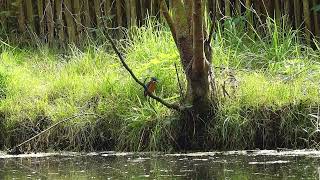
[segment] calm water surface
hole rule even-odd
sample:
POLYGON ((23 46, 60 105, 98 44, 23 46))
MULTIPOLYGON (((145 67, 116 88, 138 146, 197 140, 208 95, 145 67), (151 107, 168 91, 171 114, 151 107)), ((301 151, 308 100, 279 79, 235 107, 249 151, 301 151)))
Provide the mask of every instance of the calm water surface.
POLYGON ((141 153, 119 153, 111 152, 82 154, 76 153, 45 153, 29 154, 14 156, 4 154, 0 152, 0 179, 75 179, 79 180, 84 179, 320 179, 320 151, 303 150, 297 151, 240 151, 218 152, 212 152, 181 154, 141 153))

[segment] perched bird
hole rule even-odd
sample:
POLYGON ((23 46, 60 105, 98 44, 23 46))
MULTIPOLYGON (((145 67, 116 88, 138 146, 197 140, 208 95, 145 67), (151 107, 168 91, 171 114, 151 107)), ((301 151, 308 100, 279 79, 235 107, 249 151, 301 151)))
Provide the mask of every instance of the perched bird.
POLYGON ((144 95, 145 97, 148 95, 148 91, 150 93, 153 93, 155 91, 157 83, 158 83, 158 79, 154 77, 152 77, 150 81, 146 84, 146 89, 144 91, 144 95))

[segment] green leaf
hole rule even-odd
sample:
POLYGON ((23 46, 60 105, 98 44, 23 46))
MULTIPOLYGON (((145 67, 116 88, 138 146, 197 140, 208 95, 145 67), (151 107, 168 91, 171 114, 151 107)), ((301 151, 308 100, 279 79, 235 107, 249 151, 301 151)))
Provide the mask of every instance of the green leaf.
POLYGON ((312 8, 313 11, 320 12, 320 4, 317 5, 312 8))

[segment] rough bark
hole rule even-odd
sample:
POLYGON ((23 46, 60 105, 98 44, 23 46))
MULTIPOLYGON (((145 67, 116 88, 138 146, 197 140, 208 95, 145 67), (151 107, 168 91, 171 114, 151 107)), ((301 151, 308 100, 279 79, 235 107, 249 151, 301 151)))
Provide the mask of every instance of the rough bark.
POLYGON ((76 37, 77 35, 79 40, 81 38, 79 37, 81 33, 82 29, 81 17, 81 13, 80 0, 73 0, 74 15, 76 28, 76 37))
POLYGON ((230 19, 231 15, 231 5, 230 0, 225 0, 225 16, 229 17, 230 19))
POLYGON ((252 10, 251 9, 252 4, 251 0, 247 0, 245 1, 246 11, 247 25, 247 29, 250 36, 252 33, 252 28, 251 28, 253 24, 252 10))
MULTIPOLYGON (((0 25, 3 27, 7 28, 7 15, 0 15, 0 25)), ((2 1, 0 0, 0 12, 2 12, 8 10, 7 7, 7 3, 6 1, 2 1)))
POLYGON ((209 89, 208 74, 208 68, 204 54, 204 36, 203 31, 202 0, 193 1, 193 20, 192 18, 193 26, 193 52, 192 73, 191 80, 192 98, 192 102, 196 111, 200 114, 205 113, 209 107, 208 108, 209 103, 208 94, 209 89))
POLYGON ((272 17, 270 18, 274 18, 274 10, 273 12, 274 8, 273 3, 272 4, 273 0, 265 0, 266 4, 265 3, 266 8, 266 12, 267 16, 272 17))
POLYGON ((275 14, 276 20, 279 26, 279 24, 281 16, 281 6, 280 8, 281 3, 280 0, 275 0, 274 2, 275 10, 275 14))
POLYGON ((145 11, 145 0, 140 0, 140 8, 141 20, 142 24, 145 19, 146 12, 145 11))
POLYGON ((56 28, 58 35, 59 42, 62 44, 64 44, 65 39, 64 34, 64 25, 63 20, 62 5, 63 5, 62 0, 56 0, 55 5, 57 19, 56 22, 56 28))
POLYGON ((92 2, 89 0, 83 0, 84 17, 84 24, 87 28, 90 27, 91 27, 91 19, 90 14, 89 1, 92 2))
MULTIPOLYGON (((177 34, 176 30, 175 25, 169 13, 168 7, 167 6, 165 0, 161 0, 161 11, 166 20, 167 23, 169 27, 171 32, 176 45, 178 45, 177 42, 177 34)), ((178 46, 177 47, 178 49, 178 46)))
POLYGON ((22 0, 18 0, 17 2, 18 8, 18 24, 19 32, 25 32, 25 18, 23 6, 23 2, 22 0))
POLYGON ((48 44, 53 43, 54 37, 54 28, 53 11, 52 4, 50 0, 45 0, 46 14, 47 25, 48 37, 48 44))
POLYGON ((98 28, 101 28, 102 26, 101 14, 100 5, 100 0, 93 0, 94 6, 95 15, 96 19, 96 24, 98 28))
POLYGON ((105 0, 104 8, 105 16, 104 21, 104 25, 107 27, 111 27, 112 22, 111 17, 111 8, 112 10, 111 1, 109 0, 105 0))
POLYGON ((26 8, 27 20, 27 24, 29 28, 33 31, 35 30, 34 21, 34 16, 33 5, 32 0, 26 0, 26 8))
POLYGON ((299 29, 301 25, 301 10, 300 6, 301 8, 300 4, 301 5, 299 1, 300 0, 294 0, 294 11, 295 21, 295 25, 296 29, 299 29))
POLYGON ((44 12, 43 9, 43 0, 38 0, 37 5, 38 14, 39 20, 39 32, 41 37, 43 37, 44 36, 45 26, 44 12))
MULTIPOLYGON (((320 31, 318 13, 317 11, 313 10, 314 26, 315 35, 318 36, 320 36, 320 31)), ((314 6, 318 5, 316 0, 312 0, 312 7, 316 7, 314 6)), ((318 1, 319 3, 320 5, 320 1, 318 1)))
POLYGON ((286 19, 286 23, 288 23, 291 27, 292 24, 290 14, 290 5, 291 1, 290 3, 291 0, 284 0, 284 14, 286 18, 285 21, 286 19))
POLYGON ((122 6, 121 0, 116 0, 116 9, 117 19, 117 23, 118 27, 122 27, 123 26, 122 17, 123 19, 122 15, 123 14, 122 11, 121 5, 122 6))
POLYGON ((192 0, 185 0, 185 5, 187 21, 187 27, 189 30, 189 34, 192 39, 193 27, 192 20, 193 14, 192 16, 193 10, 192 0))
POLYGON ((65 17, 66 21, 68 37, 69 43, 71 43, 75 42, 76 38, 75 33, 75 27, 73 18, 72 13, 72 6, 71 1, 67 0, 64 0, 65 17))
POLYGON ((130 0, 130 4, 131 10, 130 8, 131 23, 131 27, 133 27, 137 25, 137 19, 136 4, 136 0, 130 0))
POLYGON ((127 27, 130 27, 131 23, 131 17, 130 19, 131 10, 131 6, 130 8, 131 4, 131 0, 126 0, 125 6, 126 10, 126 15, 127 27))
POLYGON ((219 21, 220 21, 220 20, 223 16, 224 12, 223 11, 222 4, 222 0, 216 0, 216 16, 219 21))
POLYGON ((156 12, 155 14, 155 8, 154 3, 155 5, 155 0, 150 0, 150 14, 151 16, 155 16, 156 12))
POLYGON ((311 23, 310 12, 309 1, 307 0, 303 0, 303 5, 304 19, 305 27, 306 41, 308 45, 310 45, 311 35, 311 23))
POLYGON ((241 15, 241 0, 235 0, 235 6, 237 14, 237 15, 241 15))

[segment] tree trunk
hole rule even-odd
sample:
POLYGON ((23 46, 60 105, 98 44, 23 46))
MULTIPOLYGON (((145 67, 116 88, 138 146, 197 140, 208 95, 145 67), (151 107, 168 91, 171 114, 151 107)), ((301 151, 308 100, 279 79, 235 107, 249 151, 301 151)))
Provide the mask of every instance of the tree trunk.
POLYGON ((56 29, 58 34, 59 44, 60 42, 62 46, 65 42, 64 32, 64 25, 63 20, 62 5, 63 5, 62 0, 56 0, 55 5, 56 13, 57 17, 56 24, 56 29))
POLYGON ((241 0, 235 0, 235 6, 238 17, 239 16, 241 15, 241 0))
POLYGON ((220 21, 224 15, 223 11, 222 0, 216 0, 216 16, 218 21, 220 21))
MULTIPOLYGON (((320 31, 318 13, 317 11, 313 10, 314 24, 315 34, 316 36, 320 36, 320 31)), ((317 4, 318 5, 316 1, 317 0, 312 0, 312 5, 314 8, 317 4)), ((320 2, 319 3, 320 5, 320 2)))
POLYGON ((245 1, 246 11, 246 17, 248 22, 247 23, 247 27, 248 33, 251 37, 252 33, 253 19, 252 14, 252 10, 251 6, 252 6, 251 0, 247 0, 245 1))
POLYGON ((204 50, 210 40, 204 33, 206 28, 203 22, 204 0, 184 0, 183 2, 180 0, 176 0, 172 1, 172 19, 166 7, 165 0, 161 0, 161 4, 162 12, 169 26, 179 52, 182 66, 186 75, 187 85, 187 91, 185 99, 183 102, 184 104, 193 105, 182 112, 182 119, 179 131, 179 137, 177 141, 179 145, 179 148, 186 149, 193 149, 202 148, 205 146, 204 141, 206 131, 205 127, 209 120, 211 120, 213 114, 211 111, 211 103, 209 97, 209 82, 208 78, 209 74, 209 64, 206 58, 204 50))
POLYGON ((81 35, 82 28, 81 17, 81 13, 80 0, 73 0, 74 15, 75 19, 76 29, 76 36, 79 38, 77 39, 81 39, 80 35, 81 35))
POLYGON ((131 10, 130 9, 131 15, 130 13, 131 19, 131 27, 132 27, 136 26, 137 22, 137 18, 136 5, 136 0, 130 0, 130 4, 131 10))
POLYGON ((32 0, 26 0, 26 8, 27 20, 27 24, 29 28, 33 31, 35 30, 34 21, 34 16, 33 5, 32 0))
POLYGON ((267 15, 265 16, 273 18, 274 16, 273 8, 273 4, 272 1, 274 0, 261 0, 263 1, 263 5, 264 15, 267 15))
POLYGON ((182 65, 186 74, 187 84, 187 91, 184 103, 188 104, 192 104, 192 108, 182 113, 182 122, 178 140, 179 148, 186 149, 199 149, 204 146, 205 128, 207 121, 209 118, 210 103, 208 95, 209 90, 208 71, 208 65, 204 53, 204 42, 203 5, 203 0, 191 1, 193 0, 185 0, 183 5, 182 1, 175 0, 172 3, 173 21, 166 16, 167 23, 171 24, 170 27, 174 25, 174 28, 170 28, 176 42, 177 48, 178 48, 182 65))
POLYGON ((43 6, 43 0, 38 0, 37 7, 39 19, 39 29, 40 37, 44 37, 45 25, 44 13, 43 6))
POLYGON ((50 0, 45 0, 46 14, 47 25, 48 37, 48 42, 49 44, 53 43, 54 37, 54 25, 53 14, 52 5, 50 0))
POLYGON ((290 0, 284 0, 284 14, 286 18, 285 17, 286 24, 287 22, 290 26, 290 28, 292 24, 290 14, 290 0))
POLYGON ((153 16, 155 15, 155 8, 154 10, 155 5, 154 7, 155 0, 150 0, 150 15, 153 16))
POLYGON ((91 0, 84 0, 83 1, 84 17, 84 24, 86 27, 87 28, 91 27, 91 19, 90 14, 89 1, 91 2, 91 0))
POLYGON ((309 1, 307 0, 303 0, 303 7, 304 17, 305 29, 306 41, 309 46, 310 46, 311 36, 311 21, 310 12, 309 1))
POLYGON ((23 0, 18 0, 17 4, 18 6, 18 24, 19 32, 25 32, 25 22, 24 7, 23 9, 24 5, 23 0))
POLYGON ((102 26, 101 15, 100 4, 100 0, 93 0, 94 4, 94 8, 96 19, 96 24, 98 28, 101 28, 102 26))
POLYGON ((105 0, 104 9, 105 14, 103 15, 105 15, 104 22, 105 27, 109 27, 109 29, 112 25, 111 12, 112 8, 110 0, 105 0))
POLYGON ((294 0, 294 10, 295 24, 295 28, 298 29, 300 28, 301 22, 301 12, 299 0, 294 0))
POLYGON ((275 0, 274 3, 275 1, 274 5, 275 9, 275 16, 276 18, 275 17, 278 26, 279 24, 280 26, 281 11, 281 4, 280 0, 275 0))
POLYGON ((230 0, 225 0, 225 16, 227 16, 227 18, 231 18, 231 5, 230 0))
POLYGON ((122 4, 121 0, 116 0, 116 5, 117 17, 117 21, 118 27, 122 27, 123 26, 122 17, 123 19, 122 14, 123 14, 122 11, 122 4))
POLYGON ((192 96, 193 97, 192 102, 194 106, 196 112, 198 112, 201 116, 208 112, 207 111, 209 106, 208 92, 209 90, 208 73, 208 65, 206 64, 206 60, 204 54, 204 36, 203 31, 202 0, 193 1, 193 20, 192 18, 193 26, 193 53, 191 82, 192 96))
POLYGON ((131 13, 131 6, 130 8, 131 4, 131 0, 126 0, 125 5, 126 10, 126 14, 127 28, 130 28, 131 24, 131 17, 130 19, 131 13))
POLYGON ((140 0, 140 6, 141 20, 142 25, 143 23, 144 22, 146 13, 145 12, 146 8, 145 10, 145 0, 140 0))
MULTIPOLYGON (((7 15, 0 15, 0 26, 7 28, 7 23, 6 18, 7 20, 7 15)), ((6 11, 10 10, 8 8, 7 10, 6 1, 2 1, 0 0, 0 12, 6 11)))
POLYGON ((75 28, 72 12, 72 5, 70 0, 64 0, 65 14, 65 16, 67 28, 68 37, 69 43, 74 43, 76 40, 75 32, 75 28))

